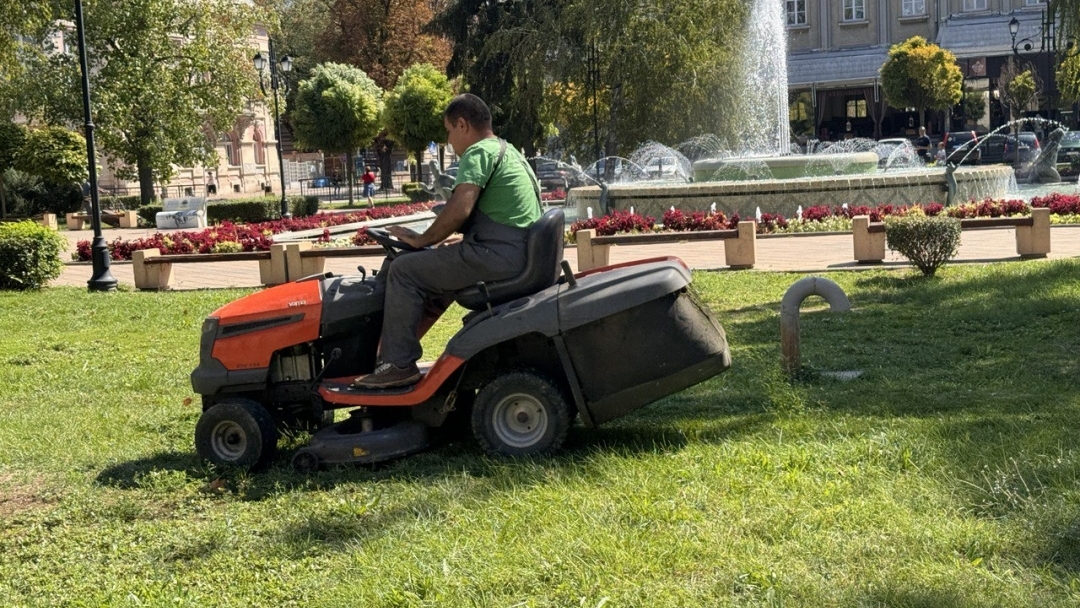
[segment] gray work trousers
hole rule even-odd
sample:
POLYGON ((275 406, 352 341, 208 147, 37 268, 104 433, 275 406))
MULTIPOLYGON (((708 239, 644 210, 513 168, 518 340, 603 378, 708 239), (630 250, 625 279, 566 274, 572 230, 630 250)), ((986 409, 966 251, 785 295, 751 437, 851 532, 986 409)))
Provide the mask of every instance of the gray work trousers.
POLYGON ((501 225, 478 213, 473 230, 459 243, 421 251, 401 254, 390 263, 387 275, 380 357, 381 361, 403 367, 421 359, 422 349, 417 332, 425 316, 438 316, 452 303, 454 293, 483 281, 488 282, 511 278, 521 273, 526 264, 525 230, 501 225))

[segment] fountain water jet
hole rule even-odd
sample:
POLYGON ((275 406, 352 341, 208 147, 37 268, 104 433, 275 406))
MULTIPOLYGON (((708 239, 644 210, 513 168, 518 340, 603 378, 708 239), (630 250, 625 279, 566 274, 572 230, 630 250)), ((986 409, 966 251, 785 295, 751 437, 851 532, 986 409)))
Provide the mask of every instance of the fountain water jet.
POLYGON ((616 183, 607 188, 603 204, 599 204, 601 188, 589 187, 571 189, 568 202, 581 211, 588 205, 606 211, 635 207, 639 213, 660 217, 669 206, 688 211, 707 210, 715 202, 725 213, 753 214, 758 206, 792 218, 799 206, 833 205, 874 206, 880 204, 905 205, 946 201, 951 186, 957 200, 1003 198, 1014 181, 1012 168, 1001 166, 975 166, 956 169, 947 185, 945 172, 936 168, 893 172, 894 165, 911 165, 909 150, 893 150, 885 160, 883 173, 878 171, 884 157, 872 140, 850 140, 809 148, 825 148, 812 154, 792 155, 788 130, 786 43, 786 18, 783 0, 753 0, 749 29, 753 40, 748 46, 762 51, 744 54, 746 63, 737 70, 744 78, 745 103, 727 110, 739 114, 738 124, 746 126, 737 135, 741 144, 738 153, 724 150, 715 136, 700 136, 678 148, 693 151, 692 157, 702 158, 702 152, 713 158, 693 163, 693 183, 616 183))

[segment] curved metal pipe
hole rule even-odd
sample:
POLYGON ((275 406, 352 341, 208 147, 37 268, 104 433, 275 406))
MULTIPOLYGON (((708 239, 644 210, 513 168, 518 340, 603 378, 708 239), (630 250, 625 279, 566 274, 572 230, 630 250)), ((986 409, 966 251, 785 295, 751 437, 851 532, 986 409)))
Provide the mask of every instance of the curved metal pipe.
POLYGON ((833 281, 820 277, 806 277, 794 283, 785 293, 781 302, 781 314, 780 321, 781 331, 782 365, 784 372, 790 376, 797 372, 801 364, 800 360, 799 313, 802 302, 811 295, 818 295, 825 299, 833 312, 842 312, 850 310, 851 304, 843 290, 833 281))

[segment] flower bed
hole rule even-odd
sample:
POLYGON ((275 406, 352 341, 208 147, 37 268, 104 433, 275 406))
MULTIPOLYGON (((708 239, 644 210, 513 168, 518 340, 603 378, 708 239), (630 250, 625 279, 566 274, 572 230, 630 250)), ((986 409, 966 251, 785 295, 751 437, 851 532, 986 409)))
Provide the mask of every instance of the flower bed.
POLYGON ((562 201, 566 199, 566 191, 562 188, 555 188, 554 190, 542 192, 541 195, 541 200, 545 202, 562 201))
MULTIPOLYGON (((240 225, 227 222, 199 231, 179 231, 168 233, 156 233, 149 237, 125 241, 117 239, 108 244, 111 260, 131 260, 132 252, 143 249, 157 248, 163 255, 270 250, 272 236, 279 233, 324 228, 324 233, 319 240, 330 241, 329 227, 346 224, 415 214, 430 210, 432 203, 415 203, 361 210, 353 213, 323 213, 301 218, 294 218, 240 225)), ((90 240, 77 242, 73 258, 78 261, 90 261, 90 240)), ((350 240, 357 245, 374 244, 362 227, 350 240)))
MULTIPOLYGON (((918 214, 929 216, 944 215, 957 218, 1004 217, 1030 214, 1032 207, 1050 207, 1052 223, 1080 223, 1080 196, 1056 193, 1043 197, 1034 197, 1030 204, 1018 199, 1008 200, 988 199, 947 208, 937 203, 907 206, 879 205, 875 207, 865 206, 813 206, 803 211, 801 219, 789 219, 780 214, 763 213, 757 224, 757 234, 782 234, 829 231, 851 231, 852 217, 868 214, 873 222, 882 222, 885 217, 918 214)), ((574 243, 577 230, 594 229, 598 236, 631 233, 714 230, 735 228, 740 220, 738 213, 729 218, 721 212, 685 212, 673 209, 665 212, 661 223, 657 223, 655 218, 625 211, 617 211, 605 216, 579 220, 571 225, 567 240, 574 243)))

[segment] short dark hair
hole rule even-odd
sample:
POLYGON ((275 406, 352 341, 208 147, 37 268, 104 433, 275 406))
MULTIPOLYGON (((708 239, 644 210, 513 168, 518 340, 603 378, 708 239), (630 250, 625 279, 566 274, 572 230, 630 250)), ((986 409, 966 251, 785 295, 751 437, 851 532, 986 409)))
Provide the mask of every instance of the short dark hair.
POLYGON ((482 99, 472 94, 464 93, 453 98, 444 112, 444 117, 452 123, 462 117, 475 129, 481 130, 490 129, 492 124, 492 118, 489 108, 482 99))

